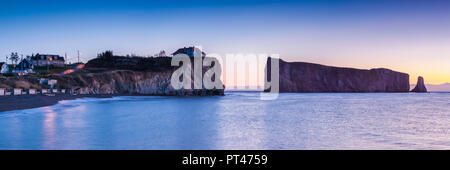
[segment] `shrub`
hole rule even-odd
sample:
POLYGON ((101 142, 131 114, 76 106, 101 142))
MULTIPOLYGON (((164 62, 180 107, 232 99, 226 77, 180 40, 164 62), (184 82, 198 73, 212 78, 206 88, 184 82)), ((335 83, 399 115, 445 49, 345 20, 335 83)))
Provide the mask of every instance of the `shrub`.
POLYGON ((98 55, 97 57, 100 58, 110 58, 114 57, 113 52, 113 51, 108 50, 99 54, 98 55))

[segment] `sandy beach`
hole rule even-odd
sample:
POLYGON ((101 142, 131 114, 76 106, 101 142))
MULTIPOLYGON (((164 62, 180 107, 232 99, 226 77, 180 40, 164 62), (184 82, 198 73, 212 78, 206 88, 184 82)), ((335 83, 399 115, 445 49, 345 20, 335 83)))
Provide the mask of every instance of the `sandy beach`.
POLYGON ((54 96, 36 95, 32 95, 10 96, 0 96, 0 112, 15 110, 29 109, 34 108, 49 106, 56 104, 60 101, 63 100, 71 100, 79 98, 87 97, 96 98, 108 98, 114 96, 112 95, 78 95, 62 94, 58 94, 54 96))

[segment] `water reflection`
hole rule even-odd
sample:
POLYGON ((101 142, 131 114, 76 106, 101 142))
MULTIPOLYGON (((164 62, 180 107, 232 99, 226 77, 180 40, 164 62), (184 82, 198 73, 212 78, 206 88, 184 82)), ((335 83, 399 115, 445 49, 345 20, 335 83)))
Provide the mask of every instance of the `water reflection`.
POLYGON ((45 118, 42 123, 43 125, 43 132, 42 134, 44 135, 43 140, 43 149, 54 149, 54 147, 56 140, 55 136, 56 132, 56 126, 55 128, 57 114, 53 109, 52 107, 45 107, 42 109, 45 113, 44 114, 44 118, 45 118))
MULTIPOLYGON (((22 120, 17 117, 12 117, 11 123, 9 125, 8 131, 10 131, 10 133, 3 133, 1 134, 7 135, 11 135, 11 139, 10 141, 6 141, 4 142, 8 142, 11 144, 12 148, 19 148, 20 146, 20 139, 23 138, 22 128, 21 121, 22 120)), ((1 149, 7 149, 2 147, 1 149)), ((6 146, 5 144, 4 146, 6 146)))
POLYGON ((264 118, 266 116, 265 107, 264 108, 265 103, 259 103, 258 93, 255 93, 250 95, 247 101, 238 103, 232 102, 233 98, 224 99, 219 105, 220 107, 218 114, 218 130, 219 140, 217 141, 216 148, 223 149, 267 149, 266 145, 267 139, 266 129, 267 127, 264 118))

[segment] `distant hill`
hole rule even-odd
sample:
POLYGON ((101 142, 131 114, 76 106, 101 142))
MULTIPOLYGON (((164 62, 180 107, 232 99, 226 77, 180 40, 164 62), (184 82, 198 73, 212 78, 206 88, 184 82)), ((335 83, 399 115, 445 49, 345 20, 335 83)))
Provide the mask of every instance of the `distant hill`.
MULTIPOLYGON (((426 84, 426 87, 428 91, 433 92, 450 92, 450 83, 445 83, 441 84, 437 84, 439 85, 433 84, 426 84)), ((412 84, 410 86, 412 90, 415 86, 415 84, 412 84)))

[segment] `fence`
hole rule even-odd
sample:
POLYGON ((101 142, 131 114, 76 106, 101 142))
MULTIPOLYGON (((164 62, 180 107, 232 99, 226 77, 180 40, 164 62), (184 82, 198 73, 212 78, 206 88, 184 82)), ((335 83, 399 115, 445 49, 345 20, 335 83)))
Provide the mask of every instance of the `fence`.
POLYGON ((71 90, 67 89, 24 89, 16 88, 10 89, 0 88, 0 96, 11 96, 28 95, 47 94, 70 94, 71 90))

